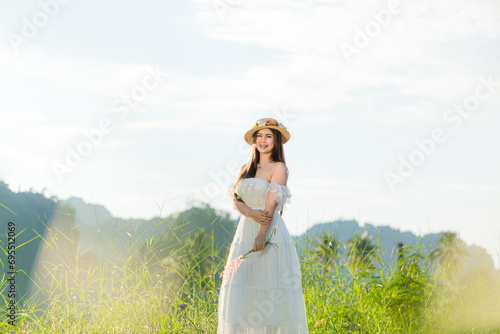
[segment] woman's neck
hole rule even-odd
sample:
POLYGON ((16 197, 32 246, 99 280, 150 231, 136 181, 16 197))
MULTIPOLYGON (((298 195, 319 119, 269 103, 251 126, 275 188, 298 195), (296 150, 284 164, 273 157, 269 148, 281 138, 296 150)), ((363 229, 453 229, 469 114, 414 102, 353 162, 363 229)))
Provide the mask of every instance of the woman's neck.
POLYGON ((270 153, 268 154, 262 154, 261 152, 260 157, 258 164, 261 165, 264 163, 268 162, 271 158, 271 154, 270 153))

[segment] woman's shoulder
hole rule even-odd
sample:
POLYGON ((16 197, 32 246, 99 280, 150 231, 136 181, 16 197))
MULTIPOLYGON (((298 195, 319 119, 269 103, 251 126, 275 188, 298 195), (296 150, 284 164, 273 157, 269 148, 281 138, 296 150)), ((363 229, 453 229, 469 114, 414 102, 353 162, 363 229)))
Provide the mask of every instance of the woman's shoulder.
POLYGON ((273 174, 276 173, 286 173, 287 177, 289 173, 289 172, 288 168, 285 163, 279 161, 277 162, 273 162, 272 164, 273 170, 273 174))
POLYGON ((278 162, 272 162, 273 168, 277 169, 281 169, 289 171, 288 170, 288 169, 285 163, 280 161, 276 161, 278 162))

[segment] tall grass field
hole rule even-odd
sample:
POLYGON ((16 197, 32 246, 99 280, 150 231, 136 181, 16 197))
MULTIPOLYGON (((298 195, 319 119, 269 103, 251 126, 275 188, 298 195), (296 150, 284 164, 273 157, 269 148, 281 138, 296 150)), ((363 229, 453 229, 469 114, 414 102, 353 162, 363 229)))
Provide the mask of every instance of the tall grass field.
MULTIPOLYGON (((46 222, 48 233, 40 236, 43 240, 33 273, 30 277, 31 291, 23 296, 16 296, 15 324, 10 323, 7 292, 9 288, 8 245, 2 240, 2 291, 3 301, 0 313, 0 332, 8 333, 216 333, 218 294, 228 249, 221 250, 214 247, 214 232, 200 229, 194 233, 181 233, 178 225, 155 235, 138 245, 134 243, 134 224, 129 225, 130 243, 119 247, 116 239, 100 235, 85 252, 79 249, 71 236, 46 222)), ((500 333, 500 284, 497 273, 480 270, 462 270, 450 245, 428 252, 420 245, 402 245, 394 252, 392 263, 384 263, 376 240, 371 241, 364 236, 353 236, 348 243, 342 244, 330 233, 317 238, 309 238, 295 244, 300 257, 303 289, 310 333, 500 333)), ((169 219, 160 219, 156 226, 162 226, 169 219)), ((22 232, 17 230, 18 240, 22 240, 22 232)), ((17 248, 26 246, 18 241, 17 248)), ((18 271, 17 276, 28 274, 18 271)))

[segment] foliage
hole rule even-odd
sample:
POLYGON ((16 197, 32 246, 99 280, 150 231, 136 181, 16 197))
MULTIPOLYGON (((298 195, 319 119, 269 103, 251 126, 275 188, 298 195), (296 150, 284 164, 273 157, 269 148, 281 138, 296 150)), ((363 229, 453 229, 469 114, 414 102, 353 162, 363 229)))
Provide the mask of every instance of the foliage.
POLYGON ((332 270, 335 262, 340 256, 340 242, 332 233, 328 232, 322 234, 318 236, 316 242, 314 242, 313 247, 316 259, 325 267, 330 270, 332 270))
POLYGON ((467 250, 467 246, 463 240, 461 240, 455 232, 444 232, 439 241, 439 246, 431 252, 431 259, 434 261, 438 261, 438 271, 445 280, 452 280, 460 274, 464 268, 464 263, 467 259, 469 255, 467 250))
MULTIPOLYGON (((47 224, 47 232, 41 236, 41 253, 32 274, 25 274, 33 283, 36 289, 18 305, 17 323, 15 327, 9 326, 6 310, 9 300, 5 298, 0 313, 0 332, 41 333, 215 333, 217 328, 218 291, 221 283, 219 275, 224 267, 228 248, 216 244, 215 224, 225 216, 202 215, 208 208, 192 208, 192 216, 157 219, 158 232, 136 245, 131 242, 126 244, 127 253, 101 250, 116 249, 115 240, 106 236, 95 240, 94 247, 99 252, 83 251, 74 245, 80 237, 71 227, 72 219, 60 220, 70 225, 47 224), (189 217, 206 220, 196 228, 189 217)), ((500 272, 491 267, 489 259, 484 265, 467 268, 460 254, 472 254, 471 249, 451 235, 444 237, 439 249, 428 255, 421 244, 399 246, 399 258, 391 263, 380 262, 379 245, 368 236, 355 234, 344 246, 334 235, 326 234, 317 239, 295 243, 301 257, 302 284, 306 305, 310 333, 500 333, 500 272), (432 265, 441 261, 453 263, 454 273, 461 273, 452 279, 432 265), (339 249, 343 247, 349 251, 342 257, 339 249), (453 260, 441 260, 449 255, 453 260)), ((132 241, 137 230, 131 224, 127 231, 132 241)), ((8 284, 4 275, 0 286, 4 292, 8 284)), ((0 238, 0 246, 6 251, 5 240, 0 238)), ((71 214, 71 208, 64 208, 63 212, 71 214)), ((5 264, 5 253, 0 260, 5 264)))

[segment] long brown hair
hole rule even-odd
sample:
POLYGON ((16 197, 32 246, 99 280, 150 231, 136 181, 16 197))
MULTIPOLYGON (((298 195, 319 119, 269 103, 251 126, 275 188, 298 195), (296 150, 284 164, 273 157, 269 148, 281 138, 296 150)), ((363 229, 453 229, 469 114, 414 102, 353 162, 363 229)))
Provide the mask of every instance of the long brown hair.
MULTIPOLYGON (((257 165, 260 159, 260 153, 255 145, 256 141, 256 136, 259 131, 255 131, 252 135, 253 141, 252 149, 249 160, 245 166, 243 166, 239 174, 236 184, 240 182, 241 179, 255 177, 257 170, 257 165)), ((271 162, 282 162, 286 164, 285 161, 283 145, 282 139, 280 131, 270 128, 271 132, 272 130, 274 143, 270 158, 271 162)), ((235 193, 234 198, 237 199, 236 195, 235 193)))

